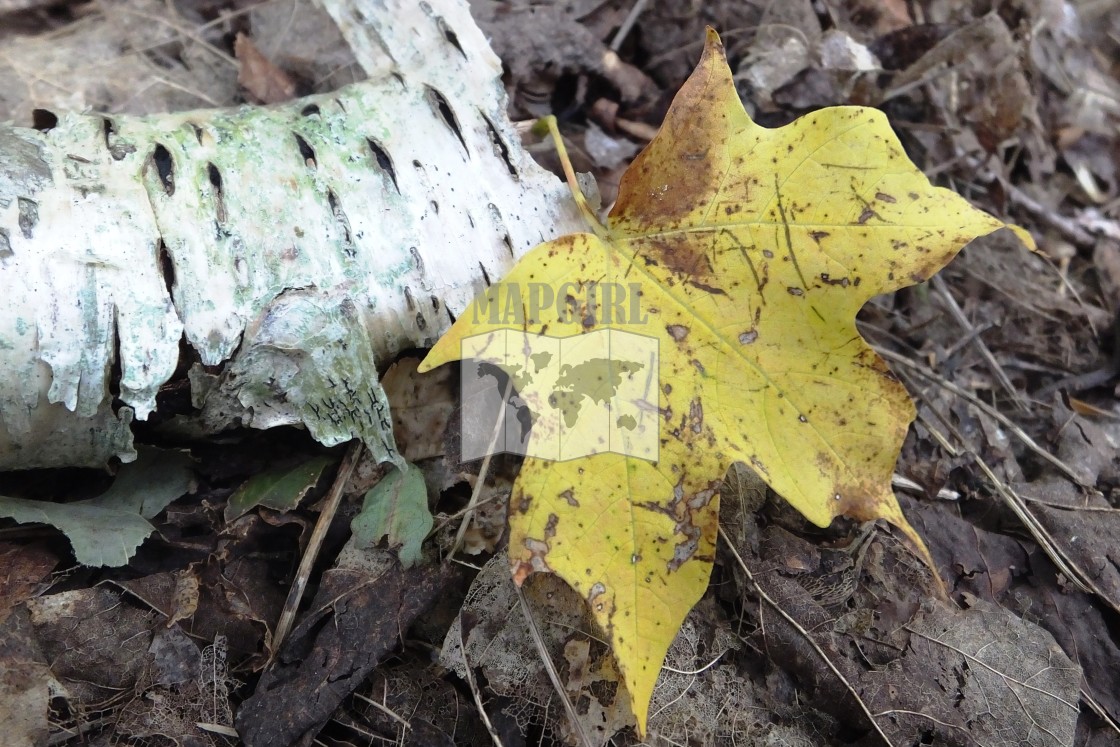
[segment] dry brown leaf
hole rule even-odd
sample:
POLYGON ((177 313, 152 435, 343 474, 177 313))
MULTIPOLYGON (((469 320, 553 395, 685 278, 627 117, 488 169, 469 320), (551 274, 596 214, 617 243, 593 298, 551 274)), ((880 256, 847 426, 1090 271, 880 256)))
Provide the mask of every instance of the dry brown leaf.
POLYGON ((296 96, 296 85, 289 75, 272 63, 259 49, 246 34, 238 33, 235 40, 234 51, 240 65, 238 81, 256 103, 271 104, 287 101, 296 96))

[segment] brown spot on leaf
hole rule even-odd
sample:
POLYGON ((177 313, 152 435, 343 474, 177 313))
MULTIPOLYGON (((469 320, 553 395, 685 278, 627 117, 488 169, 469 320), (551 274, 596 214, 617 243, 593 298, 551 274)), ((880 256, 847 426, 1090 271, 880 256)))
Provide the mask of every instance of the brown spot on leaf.
POLYGON ((684 340, 690 332, 690 328, 677 324, 671 324, 666 327, 669 334, 675 341, 679 342, 684 340))
POLYGON ((682 276, 689 278, 707 277, 712 270, 705 252, 690 235, 681 233, 664 236, 649 240, 646 244, 648 248, 643 254, 668 269, 682 276))
POLYGON ((572 489, 567 489, 559 494, 560 498, 567 502, 569 506, 575 507, 579 507, 579 502, 574 497, 574 493, 572 489))
POLYGON ((676 522, 675 530, 678 537, 673 558, 668 561, 667 568, 669 572, 674 572, 696 555, 702 533, 701 527, 695 521, 697 512, 703 509, 718 496, 720 480, 709 482, 707 488, 698 491, 692 495, 687 495, 683 488, 683 477, 673 488, 673 499, 663 511, 673 517, 676 522))
POLYGON ((723 289, 694 280, 690 280, 689 283, 699 289, 714 295, 727 295, 723 289))
POLYGON ((699 398, 694 398, 690 403, 689 417, 690 427, 693 432, 698 434, 702 431, 704 417, 702 404, 699 398))
POLYGON ((529 575, 536 572, 549 573, 553 571, 545 561, 549 551, 549 546, 547 542, 531 538, 525 538, 523 544, 528 556, 524 555, 513 564, 512 573, 514 582, 520 586, 529 575))

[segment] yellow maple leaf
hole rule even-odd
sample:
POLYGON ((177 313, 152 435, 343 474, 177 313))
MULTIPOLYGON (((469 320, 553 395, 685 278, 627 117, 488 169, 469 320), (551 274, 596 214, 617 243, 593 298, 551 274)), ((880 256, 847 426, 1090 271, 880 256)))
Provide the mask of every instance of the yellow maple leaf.
MULTIPOLYGON (((703 58, 674 101, 658 134, 627 169, 606 227, 550 241, 532 250, 457 321, 424 360, 421 371, 464 356, 501 348, 518 384, 535 394, 538 410, 532 440, 567 438, 553 458, 527 457, 511 497, 509 554, 516 582, 538 570, 559 574, 587 600, 615 651, 643 735, 651 696, 665 654, 684 618, 705 590, 715 553, 720 479, 732 461, 746 462, 810 521, 826 527, 836 515, 889 520, 928 552, 903 515, 890 486, 891 473, 915 409, 905 391, 855 329, 855 314, 870 297, 923 281, 944 266, 969 240, 1006 226, 950 191, 933 186, 908 159, 882 112, 857 106, 818 110, 776 130, 751 122, 737 95, 718 35, 710 30, 703 58), (571 338, 590 340, 605 329, 583 387, 557 385, 550 396, 531 377, 571 338), (563 431, 582 402, 609 402, 610 418, 599 433, 563 431), (639 345, 620 348, 622 338, 656 340, 654 359, 639 345), (621 397, 618 387, 636 382, 648 396, 621 397), (542 359, 532 337, 557 340, 542 359), (652 454, 643 439, 652 423, 655 443, 652 454), (570 459, 572 447, 594 455, 570 459), (623 363, 604 368, 602 357, 623 363)), ((1029 233, 1011 226, 1031 246, 1029 233)))

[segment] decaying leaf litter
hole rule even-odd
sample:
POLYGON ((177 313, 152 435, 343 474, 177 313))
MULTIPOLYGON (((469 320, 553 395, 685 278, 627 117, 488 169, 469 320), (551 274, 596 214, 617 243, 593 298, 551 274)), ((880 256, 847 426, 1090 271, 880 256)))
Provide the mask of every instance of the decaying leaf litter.
MULTIPOLYGON (((753 547, 769 548, 751 569, 762 590, 786 609, 801 629, 758 600, 758 588, 717 583, 670 653, 669 669, 654 701, 651 739, 739 740, 840 739, 837 718, 850 727, 854 689, 898 744, 917 732, 948 742, 1066 743, 1054 727, 1068 698, 1036 703, 1013 689, 1018 680, 1034 695, 1068 689, 1067 668, 1037 665, 1049 652, 1039 624, 1085 669, 1082 701, 1114 715, 1114 649, 1105 632, 1116 600, 1108 560, 1107 528, 1112 466, 1110 421, 1089 408, 1109 408, 1110 390, 1072 391, 1073 400, 1037 396, 1048 383, 1109 365, 1097 342, 1109 342, 1114 184, 1108 180, 1115 125, 1114 75, 1081 48, 1112 50, 1104 23, 1094 32, 1094 6, 1084 6, 1081 30, 1062 17, 1002 6, 999 15, 975 18, 959 9, 929 6, 879 15, 857 6, 830 8, 831 28, 822 28, 816 13, 784 18, 792 4, 747 16, 670 18, 674 34, 696 33, 679 46, 694 45, 706 21, 728 29, 751 25, 770 31, 726 36, 734 71, 749 83, 743 99, 758 121, 778 125, 803 108, 838 102, 881 105, 918 165, 994 212, 1031 226, 1056 268, 998 238, 975 244, 943 274, 946 282, 872 301, 861 317, 861 332, 894 356, 891 366, 919 398, 919 415, 896 471, 928 493, 917 501, 902 497, 904 511, 927 541, 955 598, 970 607, 954 624, 985 639, 1017 641, 1016 669, 938 631, 943 610, 919 610, 924 595, 912 555, 879 528, 863 546, 858 587, 840 608, 821 608, 810 593, 822 576, 805 572, 846 563, 837 553, 859 532, 843 525, 823 536, 798 524, 770 499, 752 524, 749 512, 723 521, 743 528, 733 543, 750 565, 753 547), (937 679, 921 668, 936 660, 943 671, 979 672, 962 686, 963 703, 1012 691, 1019 706, 941 712, 891 698, 925 693, 937 679), (1012 425, 1064 459, 1072 475, 1064 475, 1019 438, 1012 425), (788 24, 804 31, 802 56, 781 53, 797 45, 767 40, 788 24), (1057 576, 1049 564, 1064 551, 1082 568, 1057 576), (1010 508, 1016 495, 1036 519, 1029 533, 1010 508), (952 385, 1001 411, 1010 424, 962 396, 952 385), (890 74, 863 69, 863 45, 890 74), (946 293, 962 307, 964 326, 948 312, 946 293), (1047 554, 1035 540, 1043 530, 1055 543, 1047 554), (821 664, 823 650, 849 685, 821 664), (1020 29, 1041 25, 1027 46, 1020 29), (898 656, 898 650, 926 652, 922 659, 898 656), (1009 55, 992 52, 1005 36, 1009 55), (979 671, 998 675, 993 689, 979 671), (1015 627, 1007 611, 1032 627, 1015 627), (1024 116, 995 116, 1003 107, 1024 116), (939 491, 956 503, 934 502, 939 491)), ((261 663, 250 658, 277 612, 264 604, 268 583, 289 571, 256 550, 261 546, 289 554, 305 514, 274 515, 261 510, 225 538, 221 559, 163 583, 186 592, 178 608, 147 590, 148 610, 194 622, 191 632, 213 642, 218 595, 241 617, 224 617, 242 648, 229 659, 251 676, 261 663), (189 577, 199 577, 199 604, 191 613, 189 577)), ((658 77, 682 55, 650 47, 667 9, 646 8, 621 50, 624 59, 647 59, 645 73, 655 86, 636 95, 604 95, 602 52, 629 7, 569 19, 557 10, 553 39, 590 38, 584 63, 561 85, 613 141, 635 122, 659 123, 659 90, 672 91, 680 81, 658 77)), ((415 625, 416 640, 442 645, 448 621, 456 617, 468 663, 479 671, 493 725, 507 745, 517 743, 517 733, 572 735, 549 688, 519 680, 514 664, 534 660, 498 652, 479 621, 492 606, 476 600, 460 610, 453 599, 415 625)), ((358 697, 339 711, 323 738, 349 738, 373 728, 424 744, 430 724, 467 741, 487 738, 471 715, 472 695, 428 674, 411 675, 424 661, 406 647, 373 678, 382 688, 361 694, 398 715, 414 712, 404 694, 444 693, 441 704, 458 702, 458 720, 431 712, 411 730, 358 697)), ((128 574, 141 578, 175 575, 203 548, 218 519, 204 511, 223 496, 201 493, 166 512, 163 540, 179 552, 157 569, 143 547, 128 574)), ((588 682, 603 711, 617 714, 616 686, 595 636, 572 636, 573 623, 545 633, 559 638, 552 656, 568 684, 588 682)), ((231 489, 265 459, 259 441, 241 449, 214 449, 202 476, 231 489)), ((63 546, 47 537, 13 567, 37 567, 63 546)), ((460 498, 466 492, 454 465, 432 481, 460 498)), ((493 523, 472 530, 472 547, 493 548, 493 523)), ((80 572, 51 591, 79 590, 96 579, 80 572)), ((590 153, 603 144, 593 130, 571 127, 590 153)), ((555 82, 547 76, 510 82, 512 87, 548 89, 555 82)), ((1077 727, 1087 736, 1101 724, 1082 714, 1077 727)), ((717 573, 745 575, 729 557, 717 573)), ((334 569, 353 573, 353 558, 341 557, 334 569)), ((163 694, 142 680, 132 681, 141 693, 163 694)), ((500 495, 500 482, 491 476, 487 490, 500 495)))

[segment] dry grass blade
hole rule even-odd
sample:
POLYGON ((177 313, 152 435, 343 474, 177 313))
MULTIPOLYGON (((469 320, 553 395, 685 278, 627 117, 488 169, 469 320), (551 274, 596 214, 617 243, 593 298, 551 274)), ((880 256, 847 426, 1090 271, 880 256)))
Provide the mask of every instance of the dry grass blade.
POLYGON ((482 700, 481 693, 476 682, 471 665, 467 658, 467 649, 462 632, 464 625, 461 613, 459 619, 459 647, 462 654, 464 669, 468 685, 481 719, 495 747, 504 747, 504 746, 485 709, 482 700))
POLYGON ((515 584, 515 591, 539 656, 552 685, 562 703, 582 747, 593 747, 593 744, 584 730, 583 725, 573 705, 564 688, 546 647, 521 587, 515 584))
POLYGON ((355 692, 353 696, 379 711, 398 723, 408 732, 412 729, 411 724, 406 720, 387 706, 372 699, 355 692))
POLYGON ((966 390, 938 375, 926 367, 890 350, 876 347, 876 352, 881 356, 893 362, 900 363, 919 375, 946 390, 964 399, 1003 425, 1017 438, 1040 457, 1053 465, 1077 484, 1083 487, 1089 487, 1084 484, 1083 478, 1064 462, 1040 446, 1018 426, 1004 415, 966 390))
MULTIPOLYGON (((1018 493, 997 476, 983 458, 969 450, 964 439, 938 412, 938 417, 971 456, 973 460, 1005 503, 1026 527, 1031 536, 1053 562, 1058 570, 1077 588, 1083 592, 1095 595, 1115 610, 1120 611, 1120 606, 1092 581, 1091 576, 1075 562, 1066 555, 1047 530, 1027 507, 1026 502, 1018 493)), ((931 435, 949 453, 954 456, 960 455, 962 450, 953 445, 947 437, 924 415, 918 416, 931 435)))
POLYGON ((1104 723, 1116 733, 1120 736, 1120 725, 1110 716, 1105 708, 1093 698, 1091 694, 1084 688, 1081 688, 1081 698, 1097 716, 1101 718, 1104 723))
POLYGON ((238 740, 240 736, 236 729, 224 725, 200 722, 196 722, 195 726, 201 730, 218 734, 238 740))
POLYGON ((735 558, 738 565, 761 599, 773 609, 788 623, 801 634, 827 667, 841 682, 856 701, 875 731, 889 747, 893 747, 893 743, 879 725, 870 709, 850 682, 839 670, 807 630, 765 592, 755 579, 753 574, 722 527, 719 528, 719 536, 735 558))
POLYGON ((348 449, 340 465, 333 484, 327 496, 303 556, 294 581, 277 624, 272 641, 272 659, 275 657, 292 626, 311 572, 328 529, 336 513, 346 484, 355 467, 363 449, 361 442, 355 440, 348 449))
POLYGON ((614 36, 609 46, 610 50, 617 53, 620 49, 643 11, 648 3, 648 0, 636 0, 630 10, 622 24, 614 36))
POLYGON ((1096 596, 1116 611, 1120 613, 1120 604, 1113 600, 1094 582, 1089 574, 1076 563, 1069 559, 1050 534, 1029 509, 1023 499, 1008 485, 1002 481, 979 455, 973 455, 974 461, 983 472, 1004 501, 1028 529, 1031 535, 1063 575, 1078 589, 1096 596))
POLYGON ((953 317, 966 333, 967 340, 976 347, 987 362, 1000 384, 1012 399, 1020 410, 1026 411, 1028 406, 1010 380, 1003 368, 979 335, 950 292, 945 282, 939 274, 932 278, 932 285, 939 296, 943 301, 953 317))
MULTIPOLYGON (((453 556, 462 545, 470 523, 474 515, 475 509, 479 506, 481 493, 484 486, 493 454, 499 437, 502 431, 503 420, 502 411, 499 410, 489 444, 467 506, 462 513, 462 519, 447 557, 453 556)), ((512 379, 508 379, 502 397, 502 403, 508 403, 512 390, 512 379)))
MULTIPOLYGON (((920 495, 925 493, 924 488, 916 482, 903 476, 896 474, 892 474, 891 482, 893 487, 920 495)), ((955 501, 960 500, 960 494, 956 491, 944 488, 941 488, 938 492, 936 497, 941 500, 950 501, 955 501)))

